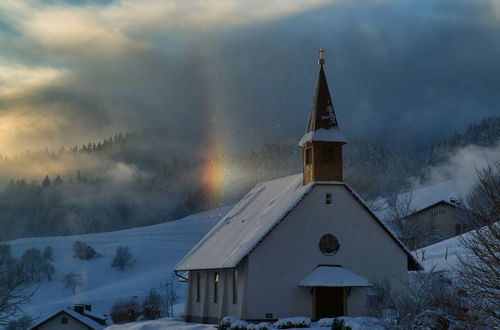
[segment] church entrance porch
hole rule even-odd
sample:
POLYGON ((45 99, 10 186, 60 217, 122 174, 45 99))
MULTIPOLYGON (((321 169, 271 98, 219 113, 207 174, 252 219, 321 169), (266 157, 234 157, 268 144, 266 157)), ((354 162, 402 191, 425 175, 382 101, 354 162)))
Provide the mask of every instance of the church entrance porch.
POLYGON ((361 287, 367 287, 371 286, 370 282, 363 277, 349 270, 338 265, 320 265, 311 271, 299 282, 299 286, 311 288, 312 296, 312 318, 316 320, 323 318, 328 318, 340 316, 347 316, 349 312, 347 302, 352 288, 361 287))
POLYGON ((314 287, 313 290, 313 319, 318 320, 322 318, 328 318, 346 315, 347 311, 347 301, 345 293, 345 288, 341 287, 314 287))

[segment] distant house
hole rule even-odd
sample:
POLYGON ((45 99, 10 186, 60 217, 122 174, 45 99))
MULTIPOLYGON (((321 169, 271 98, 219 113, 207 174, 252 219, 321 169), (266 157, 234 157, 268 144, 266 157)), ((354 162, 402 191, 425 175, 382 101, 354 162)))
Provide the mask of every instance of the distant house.
POLYGON ((410 241, 410 246, 414 249, 418 249, 461 234, 472 229, 461 214, 464 206, 460 200, 454 197, 451 197, 447 200, 443 199, 416 210, 407 216, 407 221, 420 222, 418 223, 427 222, 431 225, 431 231, 426 240, 420 240, 410 241))
POLYGON ((61 310, 48 317, 34 326, 29 329, 31 330, 100 330, 107 327, 107 317, 100 315, 93 314, 91 310, 91 305, 78 304, 61 310))
POLYGON ((343 182, 342 149, 346 141, 339 129, 323 67, 324 60, 320 58, 320 70, 313 104, 306 132, 299 143, 303 150, 303 173, 258 184, 174 267, 176 272, 187 272, 187 290, 185 306, 186 321, 215 323, 225 316, 230 315, 249 320, 270 320, 290 316, 308 316, 314 319, 344 315, 354 316, 366 314, 370 291, 370 281, 374 279, 386 279, 396 286, 406 279, 408 270, 417 270, 422 268, 404 245, 391 233, 350 186, 343 182))
POLYGON ((422 223, 420 230, 415 230, 414 236, 405 238, 409 246, 412 250, 424 247, 463 233, 471 229, 470 225, 464 219, 462 212, 465 206, 463 198, 457 191, 455 184, 452 180, 449 180, 416 189, 399 195, 397 199, 409 204, 407 208, 409 212, 405 219, 416 228, 422 223))

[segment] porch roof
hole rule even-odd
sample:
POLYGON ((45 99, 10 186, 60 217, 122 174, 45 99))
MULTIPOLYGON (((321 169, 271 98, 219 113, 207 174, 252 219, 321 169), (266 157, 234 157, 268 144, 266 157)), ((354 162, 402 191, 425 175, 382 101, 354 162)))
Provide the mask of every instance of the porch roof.
POLYGON ((299 286, 306 287, 363 287, 372 286, 368 280, 357 274, 340 266, 318 266, 299 282, 299 286))

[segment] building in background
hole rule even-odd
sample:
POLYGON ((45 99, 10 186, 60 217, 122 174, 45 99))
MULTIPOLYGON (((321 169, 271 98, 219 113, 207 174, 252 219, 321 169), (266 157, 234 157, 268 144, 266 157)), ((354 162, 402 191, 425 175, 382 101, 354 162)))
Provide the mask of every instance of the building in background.
POLYGON ((91 305, 85 304, 77 304, 72 307, 65 308, 53 314, 32 327, 31 326, 30 330, 97 330, 105 329, 108 325, 107 322, 108 318, 104 315, 99 315, 92 313, 91 305))

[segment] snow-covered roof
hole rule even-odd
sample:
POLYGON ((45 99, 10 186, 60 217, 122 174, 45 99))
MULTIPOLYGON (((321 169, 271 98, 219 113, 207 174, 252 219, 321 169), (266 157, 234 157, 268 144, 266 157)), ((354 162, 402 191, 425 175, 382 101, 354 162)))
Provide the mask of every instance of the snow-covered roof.
POLYGON ((338 142, 347 143, 347 141, 343 135, 337 127, 333 127, 328 129, 320 128, 314 131, 310 131, 306 132, 299 142, 299 146, 302 146, 311 141, 319 141, 334 142, 338 142))
POLYGON ((361 276, 345 268, 338 266, 318 266, 299 282, 299 286, 308 287, 365 287, 371 285, 369 281, 361 276))
POLYGON ((109 325, 103 325, 95 321, 92 317, 96 318, 100 318, 105 322, 106 318, 102 316, 97 316, 99 315, 89 313, 88 311, 84 311, 85 314, 90 314, 87 316, 82 314, 75 311, 73 307, 67 307, 54 313, 41 321, 31 328, 32 329, 36 328, 42 324, 47 322, 61 313, 65 313, 92 329, 96 330, 100 330, 104 329, 109 325))
POLYGON ((456 206, 456 205, 450 202, 453 199, 459 201, 461 198, 456 191, 455 185, 452 180, 446 181, 424 187, 414 190, 411 192, 402 195, 400 198, 404 198, 406 197, 411 199, 411 208, 413 212, 417 212, 437 203, 444 202, 451 205, 456 206))
POLYGON ((410 268, 417 269, 422 268, 406 248, 375 215, 367 206, 365 202, 345 183, 333 181, 317 182, 307 185, 303 185, 303 177, 302 173, 286 177, 258 184, 219 221, 205 236, 177 265, 173 270, 178 271, 183 271, 207 269, 233 268, 256 247, 259 243, 304 197, 312 188, 316 184, 344 185, 349 191, 408 255, 410 268))
MULTIPOLYGON (((444 203, 456 207, 462 205, 466 206, 465 201, 456 188, 454 180, 449 180, 418 188, 410 191, 399 194, 397 197, 398 202, 404 204, 408 202, 410 203, 409 210, 411 214, 419 212, 439 203, 444 203)), ((377 209, 376 213, 380 218, 388 220, 391 216, 391 210, 387 199, 380 199, 375 201, 374 202, 377 209)))
POLYGON ((258 243, 303 197, 312 187, 312 185, 303 186, 302 173, 258 184, 217 223, 211 231, 185 256, 175 268, 175 270, 215 269, 222 268, 234 268, 258 243))

